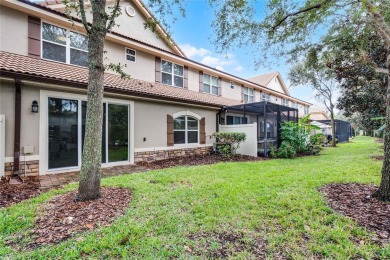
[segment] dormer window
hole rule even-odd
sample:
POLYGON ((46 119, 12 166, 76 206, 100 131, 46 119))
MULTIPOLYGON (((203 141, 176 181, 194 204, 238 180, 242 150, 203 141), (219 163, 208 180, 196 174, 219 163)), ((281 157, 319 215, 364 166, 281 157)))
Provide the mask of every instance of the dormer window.
POLYGON ((86 67, 88 66, 88 38, 81 34, 56 26, 46 23, 42 23, 42 58, 86 67))
POLYGON ((162 82, 164 84, 173 86, 178 87, 183 87, 184 83, 184 67, 181 65, 176 64, 163 60, 161 62, 162 82))

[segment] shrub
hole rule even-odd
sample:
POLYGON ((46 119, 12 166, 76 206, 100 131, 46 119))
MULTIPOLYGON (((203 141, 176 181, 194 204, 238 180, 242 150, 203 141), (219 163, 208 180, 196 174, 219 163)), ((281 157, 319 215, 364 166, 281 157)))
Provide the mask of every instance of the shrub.
POLYGON ((277 152, 277 157, 280 158, 294 158, 295 154, 296 156, 296 152, 295 148, 288 143, 283 141, 280 147, 277 152))
POLYGON ((320 145, 321 143, 325 143, 326 141, 326 137, 321 133, 316 133, 318 134, 311 135, 310 138, 310 143, 313 145, 320 145))
POLYGON ((246 134, 242 132, 217 132, 212 135, 212 136, 216 138, 217 142, 216 145, 217 151, 225 155, 230 156, 231 154, 235 154, 237 149, 239 148, 240 143, 244 142, 246 139, 246 134))

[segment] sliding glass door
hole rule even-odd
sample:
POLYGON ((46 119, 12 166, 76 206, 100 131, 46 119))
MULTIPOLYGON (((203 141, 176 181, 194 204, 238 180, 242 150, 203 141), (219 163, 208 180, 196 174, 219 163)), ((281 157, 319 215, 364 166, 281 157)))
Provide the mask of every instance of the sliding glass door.
MULTIPOLYGON (((49 97, 48 100, 48 118, 49 126, 48 133, 49 169, 76 167, 80 166, 82 150, 85 134, 86 114, 87 102, 82 100, 77 100, 54 98, 49 97)), ((127 161, 129 160, 129 105, 109 103, 103 103, 103 109, 102 142, 101 146, 102 150, 102 163, 109 163, 127 161)))
POLYGON ((78 167, 78 157, 79 153, 78 144, 78 115, 79 105, 77 100, 64 99, 58 98, 48 98, 48 123, 49 127, 48 132, 48 165, 49 169, 69 167, 78 167))

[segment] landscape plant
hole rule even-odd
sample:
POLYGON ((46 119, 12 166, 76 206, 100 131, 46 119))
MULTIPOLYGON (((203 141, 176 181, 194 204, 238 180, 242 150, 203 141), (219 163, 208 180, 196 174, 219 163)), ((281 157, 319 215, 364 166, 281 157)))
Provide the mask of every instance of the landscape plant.
POLYGON ((226 156, 229 156, 233 154, 236 154, 237 149, 241 146, 239 145, 246 140, 246 134, 242 132, 217 132, 212 135, 217 140, 216 143, 216 147, 219 152, 226 156))

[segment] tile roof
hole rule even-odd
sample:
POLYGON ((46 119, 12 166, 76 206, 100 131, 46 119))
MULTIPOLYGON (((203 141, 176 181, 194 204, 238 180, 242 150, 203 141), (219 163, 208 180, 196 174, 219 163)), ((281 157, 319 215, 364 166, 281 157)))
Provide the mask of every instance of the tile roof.
MULTIPOLYGON (((104 80, 105 90, 109 92, 119 92, 127 94, 130 96, 140 96, 163 100, 172 100, 185 103, 192 103, 216 107, 234 105, 240 104, 240 101, 230 99, 181 88, 174 87, 162 84, 135 79, 123 79, 118 75, 106 72, 104 80)), ((87 86, 88 78, 88 69, 77 66, 57 62, 34 58, 16 54, 0 51, 0 75, 13 74, 21 76, 33 76, 59 83, 75 84, 80 85, 87 86)))
POLYGON ((278 73, 280 72, 270 72, 270 73, 259 75, 254 77, 248 78, 248 80, 254 83, 265 86, 275 77, 280 74, 278 73))

